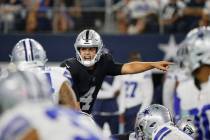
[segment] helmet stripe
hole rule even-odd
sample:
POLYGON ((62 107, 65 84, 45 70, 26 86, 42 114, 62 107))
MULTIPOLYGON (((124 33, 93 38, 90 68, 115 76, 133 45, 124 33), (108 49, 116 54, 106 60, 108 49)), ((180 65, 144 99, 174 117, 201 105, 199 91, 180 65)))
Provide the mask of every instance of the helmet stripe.
POLYGON ((24 48, 25 56, 26 61, 28 61, 28 57, 26 56, 28 56, 27 52, 26 45, 25 41, 23 41, 24 48))
POLYGON ((86 33, 86 42, 88 42, 89 38, 89 30, 87 30, 86 33))
POLYGON ((34 60, 33 51, 32 43, 30 39, 29 38, 30 47, 31 55, 31 59, 34 60))
POLYGON ((170 131, 170 129, 166 127, 163 127, 162 129, 158 131, 158 132, 155 136, 154 140, 159 140, 159 138, 162 138, 160 137, 166 133, 168 134, 168 131, 170 131))
POLYGON ((31 62, 32 58, 32 52, 31 52, 29 39, 27 39, 25 40, 26 44, 26 48, 28 53, 27 52, 28 56, 28 60, 30 60, 31 62))

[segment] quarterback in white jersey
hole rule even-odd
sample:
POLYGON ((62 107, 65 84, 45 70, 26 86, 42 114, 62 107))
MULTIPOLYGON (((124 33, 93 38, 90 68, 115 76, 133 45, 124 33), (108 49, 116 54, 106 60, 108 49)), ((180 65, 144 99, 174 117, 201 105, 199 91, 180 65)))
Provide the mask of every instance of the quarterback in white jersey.
MULTIPOLYGON (((26 38, 19 41, 14 47, 12 51, 11 58, 11 63, 15 65, 18 69, 25 71, 30 71, 37 74, 44 74, 47 79, 48 83, 51 87, 51 91, 53 100, 55 104, 59 104, 72 106, 72 104, 71 100, 77 97, 73 97, 69 95, 76 95, 74 94, 69 94, 73 92, 72 85, 71 77, 70 73, 64 68, 58 67, 46 67, 45 64, 47 60, 47 57, 45 51, 41 45, 41 44, 36 41, 33 39, 26 38)), ((79 108, 77 104, 75 104, 76 108, 79 108)))
POLYGON ((210 117, 210 93, 209 95, 210 87, 210 47, 209 48, 210 40, 210 28, 208 27, 202 27, 195 29, 190 32, 185 39, 188 47, 188 60, 190 65, 189 66, 190 69, 192 74, 192 78, 185 81, 180 85, 177 88, 177 94, 179 99, 180 113, 179 113, 181 117, 185 117, 187 115, 192 115, 194 118, 194 123, 198 130, 198 139, 201 140, 209 140, 210 138, 210 129, 209 125, 210 117))
MULTIPOLYGON (((91 122, 90 118, 82 113, 62 107, 58 106, 54 106, 49 99, 49 87, 45 85, 45 81, 36 75, 30 72, 20 72, 10 73, 8 77, 0 81, 0 106, 1 110, 0 115, 0 139, 3 140, 67 140, 74 140, 82 139, 91 140, 106 139, 102 134, 101 130, 93 123, 91 122)), ((76 100, 73 101, 76 102, 76 100)))

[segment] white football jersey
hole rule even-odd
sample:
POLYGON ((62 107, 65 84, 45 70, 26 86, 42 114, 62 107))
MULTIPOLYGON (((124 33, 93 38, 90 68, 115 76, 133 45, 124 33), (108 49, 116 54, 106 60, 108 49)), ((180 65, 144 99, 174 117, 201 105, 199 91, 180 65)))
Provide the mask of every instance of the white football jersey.
POLYGON ((120 95, 121 93, 124 97, 123 101, 122 102, 125 106, 125 108, 129 108, 142 104, 141 109, 145 108, 146 107, 151 104, 153 96, 153 89, 154 91, 153 83, 151 75, 151 71, 147 71, 145 72, 136 74, 132 74, 126 75, 117 76, 115 80, 118 84, 114 84, 117 85, 115 88, 118 86, 118 89, 120 89, 120 95))
POLYGON ((72 110, 66 108, 62 108, 57 106, 53 106, 49 104, 45 104, 41 103, 41 104, 24 103, 19 105, 12 109, 5 112, 0 119, 0 140, 15 140, 15 138, 19 137, 23 134, 25 134, 32 128, 36 130, 40 140, 76 140, 81 139, 92 140, 107 139, 103 135, 101 130, 86 119, 86 121, 81 121, 82 118, 84 118, 81 114, 72 110))
POLYGON ((50 90, 52 95, 53 101, 56 104, 58 104, 59 98, 58 100, 59 95, 58 97, 59 94, 58 94, 60 90, 61 86, 65 81, 69 82, 70 85, 72 85, 72 78, 70 72, 64 68, 58 67, 39 67, 35 68, 30 68, 25 70, 30 71, 37 74, 44 74, 47 79, 48 83, 51 88, 51 90, 50 90))
POLYGON ((169 70, 166 74, 165 79, 163 85, 163 105, 167 107, 173 115, 174 113, 174 100, 175 92, 177 85, 181 83, 183 81, 187 80, 190 76, 189 71, 186 69, 180 69, 180 68, 176 66, 172 66, 171 70, 170 68, 169 70))
POLYGON ((176 127, 170 124, 165 124, 159 127, 158 128, 157 130, 153 132, 152 136, 152 140, 193 140, 193 138, 192 138, 180 130, 176 127))
POLYGON ((188 80, 177 86, 177 95, 179 99, 180 109, 180 116, 183 117, 190 115, 194 116, 195 118, 194 122, 196 127, 198 128, 198 131, 199 139, 210 139, 210 129, 209 125, 210 115, 210 81, 209 81, 205 83, 201 84, 201 89, 199 90, 196 86, 193 78, 192 78, 188 80))

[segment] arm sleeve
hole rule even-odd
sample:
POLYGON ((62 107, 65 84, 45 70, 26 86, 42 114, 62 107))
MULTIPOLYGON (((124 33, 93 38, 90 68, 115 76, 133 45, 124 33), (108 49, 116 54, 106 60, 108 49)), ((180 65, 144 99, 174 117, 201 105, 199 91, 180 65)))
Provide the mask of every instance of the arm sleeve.
POLYGON ((146 72, 145 76, 144 77, 144 82, 142 87, 144 87, 143 94, 143 99, 144 99, 142 103, 142 105, 140 109, 140 111, 141 111, 147 107, 151 104, 153 98, 153 94, 154 90, 153 81, 151 75, 151 73, 146 72))
POLYGON ((108 71, 107 72, 108 75, 116 76, 117 75, 121 75, 121 71, 123 64, 115 62, 114 61, 111 55, 108 54, 106 55, 107 59, 107 67, 108 71))

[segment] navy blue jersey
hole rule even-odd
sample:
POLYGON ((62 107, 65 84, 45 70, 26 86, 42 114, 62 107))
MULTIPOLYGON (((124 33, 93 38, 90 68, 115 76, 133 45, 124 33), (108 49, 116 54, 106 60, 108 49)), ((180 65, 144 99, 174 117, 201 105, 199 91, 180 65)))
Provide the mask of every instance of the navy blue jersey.
POLYGON ((109 54, 103 54, 100 59, 95 65, 93 69, 88 68, 83 65, 75 58, 71 58, 64 61, 61 65, 62 67, 66 67, 70 72, 72 76, 73 82, 73 88, 76 94, 77 98, 77 99, 80 103, 81 110, 87 113, 91 113, 92 107, 94 102, 101 87, 103 81, 106 75, 116 76, 121 74, 122 64, 116 63, 113 60, 111 55, 109 54))

